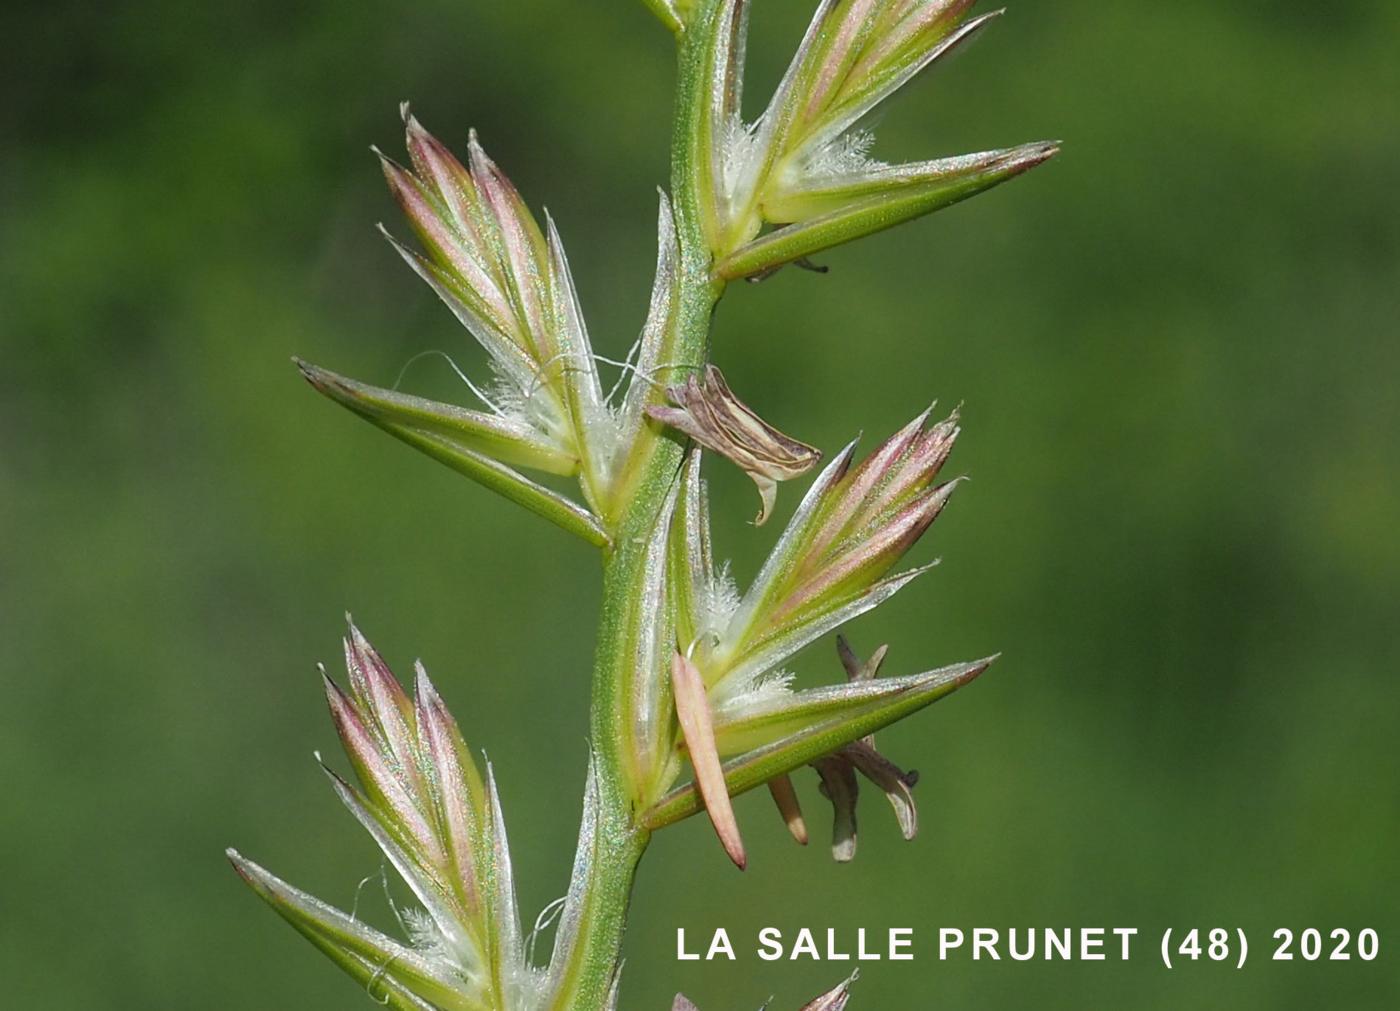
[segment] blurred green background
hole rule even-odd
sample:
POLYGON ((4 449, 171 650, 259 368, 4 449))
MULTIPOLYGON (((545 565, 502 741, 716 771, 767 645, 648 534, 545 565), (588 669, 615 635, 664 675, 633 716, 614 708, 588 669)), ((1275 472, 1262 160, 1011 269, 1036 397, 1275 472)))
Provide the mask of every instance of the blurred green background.
MULTIPOLYGON (((853 1008, 1400 1007, 1400 689, 1400 326, 1400 6, 1381 2, 1021 2, 978 45, 915 85, 884 119, 877 155, 926 156, 1063 136, 1064 154, 1024 179, 927 220, 827 255, 827 277, 793 271, 731 291, 716 319, 714 351, 736 388, 785 429, 831 450, 862 428, 870 442, 937 398, 964 405, 965 432, 951 467, 974 477, 918 550, 943 566, 849 632, 859 648, 890 640, 890 673, 1005 652, 977 685, 883 735, 888 752, 921 770, 922 835, 903 844, 882 799, 867 790, 857 862, 834 867, 813 780, 799 783, 819 838, 799 851, 759 795, 740 800, 751 870, 735 874, 701 821, 663 832, 643 865, 628 944, 624 1008, 662 1008, 682 988, 707 1011, 794 1006, 845 974, 844 965, 676 962, 674 928, 917 927, 918 960, 867 968, 853 1008), (931 951, 938 926, 1138 926, 1143 934, 1132 963, 938 963, 931 951), (1371 926, 1382 933, 1377 962, 1269 963, 1272 930, 1371 926), (1155 939, 1168 925, 1249 929, 1251 965, 1160 967, 1155 939)), ((397 217, 367 146, 399 152, 399 100, 455 145, 472 125, 534 206, 549 205, 565 233, 598 351, 620 357, 640 328, 654 254, 655 186, 665 184, 671 47, 639 2, 143 3, 6 5, 0 31, 10 44, 0 122, 0 618, 3 641, 0 1004, 33 1008, 336 1008, 368 1006, 362 994, 245 890, 221 857, 227 844, 346 907, 380 860, 315 770, 312 749, 334 750, 313 663, 334 660, 347 607, 401 671, 419 655, 502 782, 527 917, 564 890, 576 827, 598 570, 593 550, 388 439, 312 394, 287 361, 292 353, 385 384, 414 353, 437 347, 479 365, 470 341, 371 229, 397 217)), ((719 547, 747 577, 776 533, 747 526, 754 495, 741 476, 715 467, 719 547)), ((752 96, 764 96, 793 48, 811 1, 756 4, 752 96)), ((409 370, 413 390, 461 395, 441 359, 409 370)), ((831 680, 838 671, 825 643, 799 660, 803 681, 831 680)), ((389 919, 377 883, 360 896, 364 916, 389 919)))

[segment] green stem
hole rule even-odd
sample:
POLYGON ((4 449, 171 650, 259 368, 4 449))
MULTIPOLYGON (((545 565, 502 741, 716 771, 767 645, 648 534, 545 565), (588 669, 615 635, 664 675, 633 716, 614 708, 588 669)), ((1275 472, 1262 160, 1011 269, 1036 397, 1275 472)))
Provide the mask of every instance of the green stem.
MULTIPOLYGON (((592 685, 591 731, 598 780, 599 802, 585 915, 570 960, 570 983, 559 992, 554 1007, 579 1011, 606 1009, 618 967, 634 875, 650 837, 630 792, 624 752, 628 706, 623 689, 632 655, 628 636, 637 602, 633 591, 646 556, 645 547, 682 460, 682 445, 671 438, 657 438, 634 486, 604 560, 602 608, 592 685)), ((702 230, 694 164, 701 152, 697 131, 706 95, 704 64, 706 40, 720 0, 699 0, 678 43, 678 81, 672 145, 672 196, 679 246, 679 303, 671 340, 670 360, 684 364, 677 377, 697 369, 704 363, 712 313, 725 285, 712 277, 710 252, 702 230)))

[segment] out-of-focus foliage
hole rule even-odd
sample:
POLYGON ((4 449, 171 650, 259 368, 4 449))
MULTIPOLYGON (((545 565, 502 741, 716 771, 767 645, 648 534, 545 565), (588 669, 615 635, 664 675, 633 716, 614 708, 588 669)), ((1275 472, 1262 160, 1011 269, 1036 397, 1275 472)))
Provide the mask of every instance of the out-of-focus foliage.
MULTIPOLYGON (((628 947, 624 1006, 662 1008, 681 989, 703 1007, 796 1006, 849 967, 758 962, 747 940, 760 926, 916 926, 916 961, 867 966, 855 994, 862 1007, 1084 1008, 1395 1006, 1399 819, 1395 750, 1400 582, 1400 206, 1399 11, 1387 3, 1020 3, 979 40, 976 59, 950 59, 887 112, 875 154, 891 161, 1045 135, 1066 138, 1065 153, 1015 186, 824 257, 826 277, 793 270, 731 292, 716 318, 715 357, 737 389, 830 454, 856 432, 889 432, 936 397, 965 407, 956 468, 974 476, 915 554, 944 564, 848 634, 863 654, 886 640, 901 670, 1004 651, 991 673, 920 720, 882 733, 880 745, 921 770, 919 839, 870 831, 855 865, 833 868, 824 844, 797 850, 760 794, 735 802, 748 833, 749 872, 733 872, 700 819, 659 836, 642 871, 628 947), (1257 944, 1249 968, 1160 969, 1146 940, 1130 965, 936 962, 937 926, 1246 926, 1257 944), (1276 926, 1380 928, 1380 962, 1270 965, 1263 956, 1276 926), (676 963, 674 927, 731 930, 740 963, 676 963)), ((643 322, 654 260, 656 193, 665 180, 671 42, 641 3, 200 4, 10 5, 0 124, 0 622, 3 650, 0 960, 6 1003, 33 1008, 345 1008, 364 998, 249 896, 221 857, 232 842, 347 909, 391 925, 374 852, 328 793, 308 751, 333 748, 313 661, 336 659, 341 610, 349 608, 397 667, 419 650, 470 740, 490 750, 508 809, 526 919, 566 888, 585 763, 583 713, 598 589, 594 551, 349 419, 306 389, 288 359, 294 353, 388 386, 411 356, 432 348, 480 364, 468 338, 371 229, 397 215, 367 145, 397 143, 401 98, 457 145, 473 125, 536 208, 546 203, 566 236, 595 347, 620 359, 643 322)), ((800 495, 785 496, 770 527, 752 529, 753 490, 734 468, 711 468, 718 553, 749 580, 800 495)), ((749 64, 757 95, 774 85, 810 11, 793 3, 756 5, 749 64)), ((466 398, 445 361, 412 363, 404 387, 439 399, 466 398)), ((799 685, 831 679, 830 643, 797 658, 799 685)), ((885 799, 867 790, 866 819, 886 818, 885 799)))

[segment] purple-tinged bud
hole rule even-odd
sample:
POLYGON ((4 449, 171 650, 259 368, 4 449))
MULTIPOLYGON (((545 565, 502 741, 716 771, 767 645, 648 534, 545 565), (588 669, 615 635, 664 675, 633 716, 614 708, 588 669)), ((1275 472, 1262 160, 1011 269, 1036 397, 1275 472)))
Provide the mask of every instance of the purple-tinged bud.
POLYGON ((361 710, 369 715, 387 748, 387 753, 397 764, 406 780, 417 786, 421 783, 411 725, 414 715, 412 702, 382 658, 347 615, 348 633, 342 641, 351 684, 358 698, 361 710))
MULTIPOLYGON (((900 58, 913 59, 947 36, 949 32, 975 4, 975 0, 901 0, 887 5, 876 31, 877 41, 870 45, 851 69, 849 80, 856 82, 869 81, 879 68, 897 65, 900 58)), ((840 97, 849 97, 849 91, 840 97)))
MULTIPOLYGON (((618 419, 606 404, 563 247, 551 220, 543 230, 509 179, 485 153, 474 132, 470 134, 466 166, 403 109, 412 171, 380 155, 385 178, 428 255, 422 256, 385 234, 403 259, 431 287, 490 355, 503 388, 488 395, 466 380, 468 386, 498 420, 483 427, 523 428, 564 455, 577 461, 587 504, 597 512, 610 503, 614 456, 619 452, 618 419)), ((495 476, 471 460, 470 475, 491 484, 495 476)))
POLYGON ((434 688, 424 667, 416 663, 415 707, 420 745, 425 765, 435 772, 429 779, 438 826, 444 837, 445 847, 451 858, 454 872, 448 879, 461 890, 461 897, 467 909, 480 908, 481 898, 475 860, 484 830, 480 814, 488 808, 486 790, 457 725, 434 688))
POLYGON ((449 217, 437 194, 430 194, 426 186, 402 167, 380 153, 381 164, 391 192, 434 262, 446 270, 454 284, 454 290, 494 325, 528 348, 516 322, 514 308, 502 290, 489 265, 488 252, 461 230, 449 217))
POLYGON ((710 23, 695 26, 709 41, 698 75, 709 87, 702 115, 693 132, 691 157, 706 238, 715 257, 714 274, 726 280, 764 277, 788 263, 801 262, 813 253, 940 209, 1014 176, 1054 155, 1057 145, 1046 144, 890 167, 867 156, 874 136, 860 124, 890 95, 974 36, 1000 12, 964 20, 974 0, 823 0, 763 115, 748 125, 739 116, 748 3, 726 0, 715 7, 710 23), (764 224, 787 226, 763 234, 764 224))
POLYGON ((858 592, 884 575, 918 540, 942 511, 961 479, 957 479, 928 491, 853 543, 842 553, 828 558, 807 581, 797 583, 786 598, 773 607, 772 622, 779 623, 788 620, 803 609, 828 596, 843 596, 853 590, 858 592))
POLYGON ((546 314, 548 305, 549 257, 544 236, 515 187, 484 152, 473 130, 469 138, 469 160, 473 177, 477 181, 485 205, 495 225, 495 251, 500 260, 501 279, 517 313, 517 327, 543 367, 548 367, 554 351, 554 342, 549 319, 546 314))
POLYGON ((457 232, 482 264, 490 263, 492 253, 487 236, 488 228, 481 194, 470 173, 445 145, 427 131, 405 108, 406 144, 415 173, 425 186, 431 189, 449 213, 457 232))
POLYGON ((751 689, 758 679, 806 644, 884 601, 918 572, 887 575, 920 538, 945 507, 958 481, 932 486, 957 436, 957 413, 926 430, 927 410, 880 445, 863 461, 853 466, 851 446, 838 455, 814 482, 755 581, 717 635, 717 641, 702 655, 700 665, 707 684, 724 699, 751 689))
MULTIPOLYGON (((344 640, 349 683, 348 692, 323 675, 327 700, 336 726, 364 793, 324 766, 336 795, 372 837, 423 907, 410 923, 411 947, 392 940, 287 885, 230 851, 235 868, 266 901, 338 964, 394 1008, 479 1008, 514 1006, 514 988, 529 977, 551 988, 561 985, 557 975, 540 975, 525 960, 501 809, 489 768, 484 782, 455 723, 422 666, 417 664, 413 697, 402 688, 383 659, 353 623, 344 640)), ((576 934, 580 900, 572 894, 561 922, 576 934)), ((596 785, 590 772, 590 794, 596 807, 596 785)), ((584 820, 596 817, 587 806, 584 820)))
POLYGON ((330 712, 345 751, 382 824, 403 844, 421 854, 427 854, 434 849, 433 831, 403 765, 387 746, 380 731, 370 728, 378 723, 359 692, 354 699, 347 696, 322 672, 330 712))

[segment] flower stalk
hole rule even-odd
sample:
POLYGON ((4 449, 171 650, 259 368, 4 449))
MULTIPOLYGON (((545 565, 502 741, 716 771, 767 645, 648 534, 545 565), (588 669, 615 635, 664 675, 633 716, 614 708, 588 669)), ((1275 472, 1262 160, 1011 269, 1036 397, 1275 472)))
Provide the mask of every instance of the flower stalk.
MULTIPOLYGON (((682 458, 682 446, 654 425, 643 425, 629 459, 625 496, 631 501, 604 560, 601 614, 592 681, 591 738, 598 755, 600 794, 597 844, 606 855, 595 863, 589 884, 597 914, 569 956, 577 967, 571 1004, 561 1003, 557 1008, 607 1008, 615 984, 633 879, 652 830, 637 819, 639 784, 628 773, 624 751, 631 729, 624 724, 631 712, 630 681, 655 675, 655 671, 634 666, 638 600, 635 589, 646 584, 648 561, 656 562, 646 548, 671 495, 682 458)), ((712 315, 726 283, 711 274, 712 255, 704 238, 695 183, 696 123, 705 95, 704 61, 709 47, 705 32, 721 5, 720 0, 698 0, 688 25, 677 42, 677 82, 672 147, 672 193, 676 246, 674 313, 658 359, 677 364, 673 377, 678 382, 699 371, 705 359, 712 315)), ((652 393, 659 404, 662 392, 652 393)))

